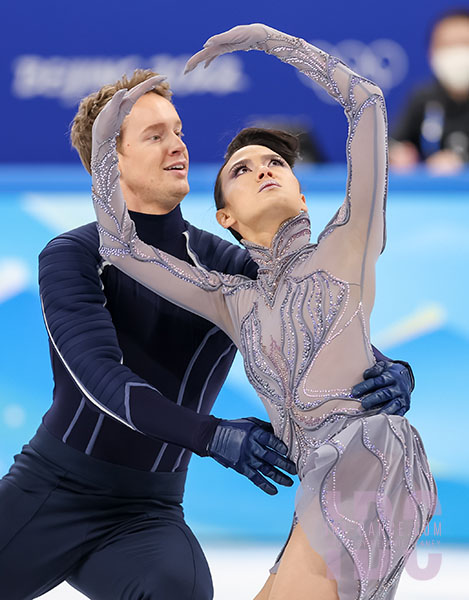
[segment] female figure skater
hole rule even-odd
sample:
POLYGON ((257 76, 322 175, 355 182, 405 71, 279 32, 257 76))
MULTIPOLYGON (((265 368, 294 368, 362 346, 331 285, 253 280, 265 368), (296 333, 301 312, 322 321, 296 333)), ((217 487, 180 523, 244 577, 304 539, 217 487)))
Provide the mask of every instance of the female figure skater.
POLYGON ((137 236, 120 190, 116 138, 125 116, 140 96, 151 89, 152 79, 129 91, 118 92, 96 119, 93 130, 93 196, 99 223, 103 256, 132 277, 164 297, 214 322, 233 339, 243 356, 247 376, 267 409, 276 435, 288 445, 290 458, 296 462, 301 483, 297 496, 295 526, 279 561, 257 600, 309 599, 372 600, 393 598, 404 564, 434 512, 436 497, 435 486, 419 436, 405 418, 365 411, 350 393, 358 374, 375 363, 369 340, 369 319, 374 300, 375 264, 384 244, 387 167, 386 112, 382 92, 376 85, 354 73, 339 60, 303 41, 259 24, 238 27, 209 39, 204 48, 188 62, 188 69, 232 50, 262 49, 299 69, 321 86, 342 105, 349 122, 347 146, 348 175, 345 201, 314 244, 310 244, 310 223, 303 194, 289 164, 288 150, 271 133, 231 148, 218 180, 219 199, 218 222, 236 231, 260 268, 257 280, 206 271, 198 265, 190 265, 143 243, 137 236))

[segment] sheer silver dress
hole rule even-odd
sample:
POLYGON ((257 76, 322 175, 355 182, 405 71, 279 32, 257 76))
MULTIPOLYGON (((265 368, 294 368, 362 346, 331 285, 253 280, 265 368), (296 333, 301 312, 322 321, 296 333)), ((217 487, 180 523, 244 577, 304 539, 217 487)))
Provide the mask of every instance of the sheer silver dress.
POLYGON ((435 486, 419 434, 404 417, 364 412, 359 401, 350 396, 351 388, 361 380, 363 371, 375 363, 369 339, 369 319, 374 300, 375 263, 384 246, 385 230, 384 212, 387 187, 387 123, 383 94, 376 85, 352 72, 344 63, 298 38, 281 34, 267 37, 258 47, 303 71, 342 105, 350 126, 346 147, 348 170, 345 201, 314 244, 310 244, 310 220, 304 211, 281 225, 270 248, 243 242, 260 268, 255 282, 242 276, 230 276, 188 264, 143 243, 136 234, 120 189, 115 140, 124 115, 100 116, 94 127, 93 194, 99 225, 104 258, 159 295, 214 322, 232 338, 242 355, 247 376, 266 409, 276 434, 288 445, 290 458, 297 463, 300 482, 294 511, 314 550, 322 555, 337 583, 341 600, 392 599, 406 560, 433 514, 436 500, 435 486))

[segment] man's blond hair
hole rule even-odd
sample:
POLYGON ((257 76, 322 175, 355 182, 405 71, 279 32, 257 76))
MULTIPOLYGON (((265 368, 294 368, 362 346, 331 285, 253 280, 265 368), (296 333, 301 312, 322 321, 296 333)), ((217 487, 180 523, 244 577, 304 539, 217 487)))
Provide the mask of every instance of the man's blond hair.
MULTIPOLYGON (((130 79, 125 75, 113 84, 104 85, 100 90, 89 95, 81 100, 78 110, 73 120, 70 133, 71 144, 77 151, 84 166, 89 173, 91 172, 92 130, 93 124, 99 113, 114 94, 121 89, 130 89, 142 82, 158 74, 149 69, 136 69, 130 79)), ((172 94, 168 82, 162 82, 151 91, 171 101, 172 94)))

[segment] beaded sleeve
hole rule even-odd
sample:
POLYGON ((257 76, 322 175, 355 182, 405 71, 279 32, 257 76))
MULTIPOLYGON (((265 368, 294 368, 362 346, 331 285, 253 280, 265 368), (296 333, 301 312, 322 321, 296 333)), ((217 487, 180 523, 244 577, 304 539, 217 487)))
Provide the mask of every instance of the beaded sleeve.
POLYGON ((104 119, 97 120, 93 129, 93 152, 91 164, 93 182, 92 197, 98 221, 98 229, 100 237, 100 253, 106 260, 149 289, 164 298, 211 321, 236 341, 237 335, 224 296, 236 292, 241 281, 248 287, 253 284, 252 280, 244 276, 227 275, 216 271, 209 271, 199 266, 193 266, 145 243, 138 237, 134 223, 129 215, 120 185, 116 141, 124 114, 118 115, 119 107, 117 101, 114 106, 110 105, 104 119), (113 135, 108 135, 109 120, 116 125, 113 135))
POLYGON ((376 255, 385 248, 385 221, 384 216, 387 191, 387 119, 384 98, 380 88, 369 80, 357 74, 339 59, 330 55, 301 39, 268 28, 269 33, 266 39, 253 45, 251 49, 262 50, 293 66, 320 86, 335 100, 342 106, 349 123, 349 131, 346 146, 346 153, 348 172, 345 201, 320 235, 319 240, 327 236, 339 226, 349 224, 367 243, 362 252, 370 251, 370 226, 373 225, 375 241, 376 255))

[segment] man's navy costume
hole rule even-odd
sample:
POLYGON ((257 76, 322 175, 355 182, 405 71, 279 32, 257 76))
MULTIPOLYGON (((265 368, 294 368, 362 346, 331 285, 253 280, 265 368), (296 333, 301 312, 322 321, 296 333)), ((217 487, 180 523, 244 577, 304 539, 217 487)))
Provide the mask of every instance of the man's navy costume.
MULTIPOLYGON (((232 341, 211 323, 160 298, 112 266, 103 264, 98 251, 99 237, 94 222, 52 239, 39 257, 39 281, 45 321, 50 337, 50 350, 55 383, 52 406, 45 415, 39 431, 15 462, 10 472, 0 483, 1 522, 0 527, 0 598, 17 600, 36 597, 66 579, 88 596, 112 600, 146 598, 207 600, 213 596, 211 578, 203 553, 184 520, 181 505, 185 476, 192 451, 204 456, 219 421, 209 413, 232 364, 236 349, 232 341)), ((182 259, 231 274, 241 273, 254 278, 258 266, 251 261, 247 252, 185 222, 178 207, 165 216, 131 213, 141 238, 182 259)))

